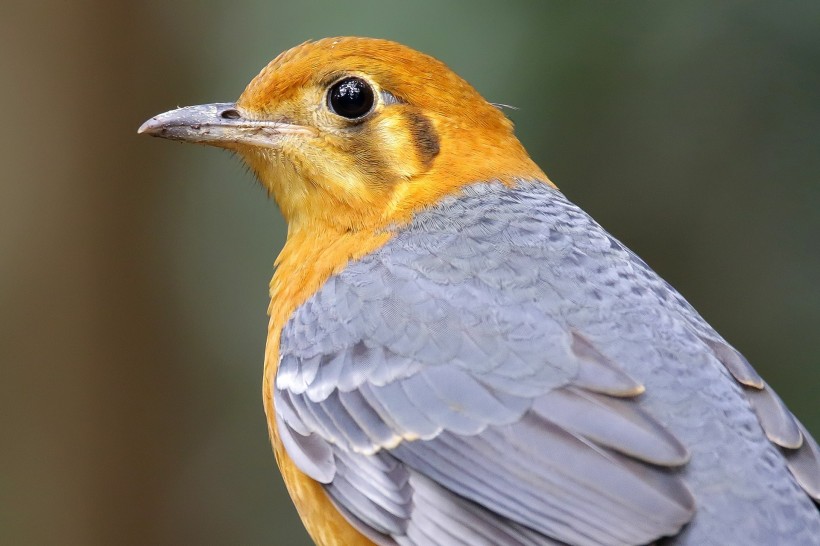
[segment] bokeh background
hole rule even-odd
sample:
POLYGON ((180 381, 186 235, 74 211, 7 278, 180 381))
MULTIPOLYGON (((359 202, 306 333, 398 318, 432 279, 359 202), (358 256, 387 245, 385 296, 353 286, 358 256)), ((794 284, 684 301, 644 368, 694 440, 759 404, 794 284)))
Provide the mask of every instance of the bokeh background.
POLYGON ((281 484, 268 444, 260 397, 268 279, 285 231, 277 210, 237 160, 220 151, 136 136, 136 128, 148 117, 179 105, 233 100, 263 65, 282 50, 310 38, 349 34, 394 38, 440 58, 475 85, 489 100, 519 107, 509 112, 526 147, 565 192, 635 250, 685 295, 722 334, 741 349, 815 434, 820 435, 820 70, 820 2, 691 1, 685 2, 493 1, 162 1, 120 2, 85 0, 5 2, 0 23, 0 428, 0 545, 309 544, 281 484))

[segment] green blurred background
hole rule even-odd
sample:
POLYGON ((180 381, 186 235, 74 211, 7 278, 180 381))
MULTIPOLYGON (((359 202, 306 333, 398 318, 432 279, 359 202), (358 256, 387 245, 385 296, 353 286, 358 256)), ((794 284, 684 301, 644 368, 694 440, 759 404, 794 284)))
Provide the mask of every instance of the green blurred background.
POLYGON ((233 100, 263 65, 277 53, 307 39, 350 34, 393 38, 441 58, 491 100, 519 107, 509 112, 525 145, 565 193, 633 248, 685 295, 723 335, 741 349, 815 434, 820 436, 820 243, 820 2, 381 1, 84 2, 6 2, 0 22, 0 102, 2 106, 0 204, 0 422, 0 544, 134 545, 153 544, 308 544, 284 491, 268 444, 260 396, 268 279, 285 231, 277 210, 238 161, 224 152, 136 136, 136 129, 146 118, 177 105, 233 100))

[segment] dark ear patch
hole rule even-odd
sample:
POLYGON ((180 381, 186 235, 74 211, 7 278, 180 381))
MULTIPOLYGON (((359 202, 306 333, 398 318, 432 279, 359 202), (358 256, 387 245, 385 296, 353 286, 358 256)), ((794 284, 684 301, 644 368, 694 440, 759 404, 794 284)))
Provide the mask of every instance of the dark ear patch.
POLYGON ((440 150, 439 137, 431 121, 423 114, 417 111, 411 110, 406 113, 406 117, 415 147, 419 158, 424 167, 428 168, 440 150))

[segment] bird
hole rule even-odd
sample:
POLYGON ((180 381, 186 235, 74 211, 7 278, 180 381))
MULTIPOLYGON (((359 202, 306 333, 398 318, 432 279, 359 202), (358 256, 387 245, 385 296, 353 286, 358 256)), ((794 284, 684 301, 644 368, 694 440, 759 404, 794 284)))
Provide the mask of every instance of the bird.
POLYGON ((251 81, 236 102, 181 107, 148 119, 138 133, 228 149, 240 157, 274 198, 288 226, 286 243, 274 264, 263 378, 263 402, 273 448, 283 479, 309 535, 318 545, 818 545, 820 540, 820 447, 743 355, 716 332, 677 291, 573 202, 569 201, 527 153, 502 109, 491 103, 441 61, 391 40, 340 36, 305 42, 278 55, 251 81))

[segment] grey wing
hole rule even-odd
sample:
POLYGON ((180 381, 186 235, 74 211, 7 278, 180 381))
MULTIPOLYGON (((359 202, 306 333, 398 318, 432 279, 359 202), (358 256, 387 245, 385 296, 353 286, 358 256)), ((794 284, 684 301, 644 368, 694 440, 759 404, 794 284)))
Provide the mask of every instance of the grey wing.
POLYGON ((692 499, 678 478, 663 469, 684 464, 688 456, 684 447, 660 425, 627 400, 643 388, 595 349, 581 336, 522 300, 513 305, 486 299, 493 292, 465 278, 464 295, 453 300, 449 289, 389 260, 378 268, 332 278, 317 298, 335 302, 335 317, 319 337, 328 344, 303 343, 304 353, 295 355, 293 335, 308 338, 316 332, 318 311, 297 314, 284 335, 275 404, 287 431, 283 436, 288 453, 303 470, 326 485, 332 500, 362 527, 402 544, 545 544, 558 540, 574 544, 638 544, 676 531, 692 516, 692 499))
MULTIPOLYGON (((355 525, 379 544, 639 544, 677 533, 695 512, 694 500, 682 480, 689 455, 681 440, 657 419, 672 420, 624 367, 644 372, 656 365, 657 351, 640 352, 641 343, 668 334, 687 351, 701 356, 718 380, 729 378, 726 369, 765 397, 755 405, 768 432, 795 453, 792 464, 796 476, 816 476, 817 445, 796 440, 794 420, 740 356, 722 342, 670 288, 556 192, 539 185, 520 193, 489 184, 422 214, 383 249, 352 264, 297 310, 282 333, 280 366, 274 392, 279 428, 289 455, 304 472, 324 484, 330 497, 355 525)), ((741 392, 734 384, 729 395, 741 392)))

